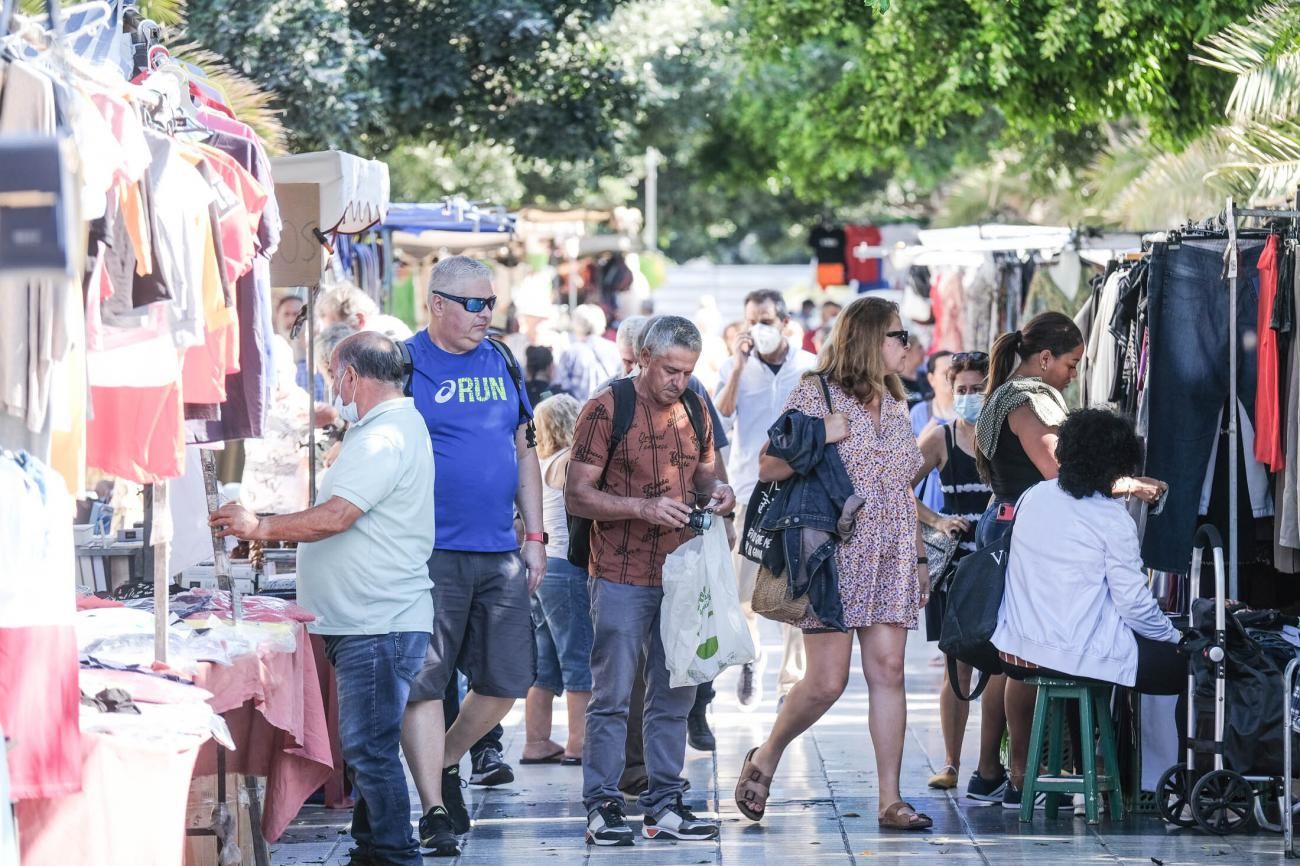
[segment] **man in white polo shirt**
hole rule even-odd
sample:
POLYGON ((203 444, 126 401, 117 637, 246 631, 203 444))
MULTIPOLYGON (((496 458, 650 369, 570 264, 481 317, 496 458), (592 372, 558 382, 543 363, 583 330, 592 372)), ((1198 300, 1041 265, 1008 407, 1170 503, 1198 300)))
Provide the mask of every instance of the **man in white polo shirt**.
POLYGON ((210 520, 224 534, 249 540, 298 541, 298 602, 317 617, 308 630, 322 635, 338 681, 340 739, 355 789, 352 862, 388 866, 419 866, 422 862, 411 825, 409 796, 399 755, 400 730, 410 686, 425 660, 434 612, 427 562, 434 546, 432 445, 423 419, 402 391, 406 367, 397 345, 378 332, 360 332, 340 342, 331 358, 336 410, 349 427, 338 459, 324 476, 315 507, 293 514, 259 518, 235 503, 221 507, 210 520))
MULTIPOLYGON (((719 413, 735 422, 726 474, 735 488, 738 504, 735 518, 738 534, 743 530, 746 509, 757 483, 760 451, 768 441, 767 430, 783 413, 787 399, 804 374, 816 366, 816 356, 793 346, 782 333, 790 318, 783 294, 774 290, 756 290, 746 296, 744 306, 745 329, 739 334, 732 357, 723 364, 715 400, 719 413)), ((752 709, 761 702, 761 668, 765 659, 751 602, 758 566, 739 554, 739 543, 734 557, 741 603, 760 657, 754 663, 743 665, 738 683, 738 698, 742 708, 752 709)), ((803 677, 804 666, 802 632, 785 624, 783 656, 778 682, 779 699, 803 677)))

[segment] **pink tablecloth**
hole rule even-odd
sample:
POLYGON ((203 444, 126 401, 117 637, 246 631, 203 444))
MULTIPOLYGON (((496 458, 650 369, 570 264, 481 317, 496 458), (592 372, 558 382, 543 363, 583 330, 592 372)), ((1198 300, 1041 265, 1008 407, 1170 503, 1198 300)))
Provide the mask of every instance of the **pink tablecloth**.
MULTIPOLYGON (((297 625, 297 649, 292 653, 267 652, 238 657, 232 666, 201 665, 194 682, 213 693, 212 707, 226 719, 238 749, 227 754, 227 771, 267 777, 262 826, 263 835, 270 842, 278 840, 310 795, 333 775, 333 760, 315 653, 304 627, 297 625)), ((196 776, 216 773, 216 745, 211 741, 203 747, 195 772, 196 776)))
POLYGON ((325 651, 325 644, 322 635, 312 634, 311 641, 324 703, 334 770, 332 776, 324 785, 325 806, 332 809, 344 808, 351 809, 355 803, 348 794, 338 726, 338 691, 334 668, 329 664, 325 651))
POLYGON ((23 866, 173 866, 182 863, 187 796, 198 747, 194 738, 182 738, 171 744, 132 737, 82 731, 80 738, 82 761, 82 792, 58 797, 20 800, 16 805, 23 866))

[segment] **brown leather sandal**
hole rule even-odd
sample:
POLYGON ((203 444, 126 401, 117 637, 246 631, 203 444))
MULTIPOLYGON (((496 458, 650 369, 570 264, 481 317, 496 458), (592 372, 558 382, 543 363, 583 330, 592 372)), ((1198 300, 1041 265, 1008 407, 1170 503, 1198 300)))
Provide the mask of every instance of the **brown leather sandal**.
POLYGON ((903 801, 897 801, 879 814, 879 825, 881 829, 904 831, 920 831, 930 829, 933 825, 933 821, 929 816, 917 812, 912 805, 903 801))
POLYGON ((758 747, 748 752, 744 760, 740 777, 735 790, 735 799, 738 810, 747 818, 755 822, 760 821, 765 813, 766 803, 770 795, 772 777, 764 774, 753 764, 752 759, 758 747))

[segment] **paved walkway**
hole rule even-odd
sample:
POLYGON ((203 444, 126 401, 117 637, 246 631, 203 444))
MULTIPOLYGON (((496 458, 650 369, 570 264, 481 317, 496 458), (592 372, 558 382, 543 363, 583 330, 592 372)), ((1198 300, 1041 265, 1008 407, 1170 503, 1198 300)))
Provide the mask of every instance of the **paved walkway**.
MULTIPOLYGON (((925 779, 944 761, 937 700, 941 669, 930 664, 935 648, 915 634, 908 648, 909 734, 904 760, 903 796, 936 821, 932 832, 917 834, 881 834, 875 824, 877 783, 866 723, 867 693, 860 674, 853 677, 844 697, 819 724, 790 748, 779 768, 766 818, 757 826, 740 816, 731 797, 743 754, 765 735, 774 717, 775 663, 767 668, 764 701, 755 713, 740 712, 735 699, 736 673, 729 670, 719 681, 711 721, 719 743, 716 755, 688 750, 686 772, 692 786, 687 802, 699 812, 722 818, 721 838, 709 843, 655 842, 638 837, 635 849, 590 849, 584 843, 580 767, 517 767, 523 740, 522 705, 506 719, 506 757, 516 768, 516 783, 495 789, 471 788, 468 794, 475 825, 458 860, 425 862, 478 866, 537 864, 617 863, 623 866, 684 866, 702 864, 801 866, 808 864, 924 864, 940 862, 947 864, 1132 864, 1138 866, 1283 863, 1281 837, 1269 833, 1213 839, 1194 830, 1169 830, 1159 819, 1146 817, 1090 828, 1067 809, 1053 822, 1039 815, 1031 826, 1020 825, 1016 813, 928 790, 925 779)), ((348 813, 309 806, 271 852, 275 866, 344 864, 351 841, 347 833, 348 813)), ((979 711, 972 712, 964 756, 967 769, 975 765, 979 711)), ((764 639, 772 659, 780 656, 779 632, 774 624, 764 623, 764 639)), ((563 708, 557 703, 555 740, 563 743, 563 708)))

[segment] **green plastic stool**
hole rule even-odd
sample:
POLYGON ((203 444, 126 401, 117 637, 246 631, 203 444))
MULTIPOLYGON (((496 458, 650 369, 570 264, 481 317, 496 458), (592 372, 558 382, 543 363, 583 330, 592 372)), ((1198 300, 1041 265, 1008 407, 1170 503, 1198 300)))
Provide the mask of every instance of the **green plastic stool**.
POLYGON ((1036 794, 1045 793, 1045 813, 1048 818, 1056 818, 1062 795, 1082 793, 1085 799, 1086 819, 1090 825, 1099 823, 1100 795, 1109 793, 1111 813, 1116 820, 1122 820, 1125 813, 1120 783, 1115 733, 1109 709, 1109 696, 1114 685, 1091 680, 1036 677, 1026 681, 1038 688, 1028 754, 1033 762, 1042 754, 1046 735, 1048 762, 1046 774, 1026 772, 1020 812, 1020 822, 1031 822, 1036 794), (1082 735, 1088 741, 1080 745, 1083 770, 1082 776, 1062 774, 1065 726, 1064 701, 1078 700, 1082 735), (1097 765, 1096 752, 1090 741, 1095 724, 1099 734, 1099 744, 1106 775, 1102 775, 1097 765))

